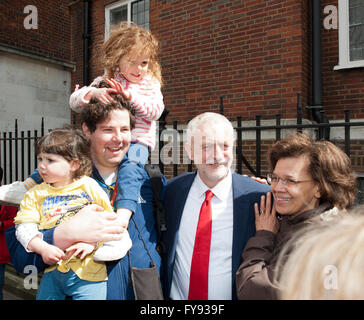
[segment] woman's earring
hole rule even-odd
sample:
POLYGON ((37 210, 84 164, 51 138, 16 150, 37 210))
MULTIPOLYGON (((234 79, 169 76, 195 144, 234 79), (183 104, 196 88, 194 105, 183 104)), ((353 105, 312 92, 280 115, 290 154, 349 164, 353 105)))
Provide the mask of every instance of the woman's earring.
POLYGON ((119 67, 116 67, 115 72, 119 73, 120 70, 119 67))

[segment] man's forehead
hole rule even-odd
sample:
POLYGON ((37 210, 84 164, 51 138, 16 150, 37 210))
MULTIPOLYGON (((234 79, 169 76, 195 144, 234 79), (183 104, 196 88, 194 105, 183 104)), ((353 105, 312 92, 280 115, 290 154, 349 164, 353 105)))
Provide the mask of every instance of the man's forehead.
POLYGON ((195 133, 194 135, 195 139, 211 142, 219 140, 225 140, 223 139, 232 140, 233 138, 233 130, 229 127, 223 123, 219 123, 213 124, 209 123, 198 127, 195 129, 195 133))
POLYGON ((124 109, 119 109, 117 110, 112 110, 104 121, 102 121, 96 124, 96 127, 100 128, 105 127, 114 127, 118 126, 119 127, 130 126, 130 116, 128 110, 124 109))

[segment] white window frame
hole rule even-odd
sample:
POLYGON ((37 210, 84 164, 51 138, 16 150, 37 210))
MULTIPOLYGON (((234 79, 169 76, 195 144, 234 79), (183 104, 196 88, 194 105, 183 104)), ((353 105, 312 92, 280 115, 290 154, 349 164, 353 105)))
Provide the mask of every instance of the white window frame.
POLYGON ((121 0, 106 6, 105 7, 105 39, 106 41, 109 37, 110 33, 110 12, 114 9, 121 6, 126 5, 127 5, 127 21, 130 22, 131 20, 131 3, 135 1, 136 0, 121 0))
POLYGON ((127 6, 127 21, 130 23, 132 20, 131 14, 132 12, 132 3, 138 1, 136 0, 121 0, 116 2, 109 5, 105 6, 105 39, 106 41, 109 37, 110 33, 110 13, 112 10, 121 6, 127 6))
POLYGON ((350 52, 349 29, 349 0, 338 0, 339 25, 339 35, 338 33, 339 41, 339 58, 338 65, 334 67, 334 70, 349 69, 351 68, 364 67, 364 60, 350 61, 350 52))

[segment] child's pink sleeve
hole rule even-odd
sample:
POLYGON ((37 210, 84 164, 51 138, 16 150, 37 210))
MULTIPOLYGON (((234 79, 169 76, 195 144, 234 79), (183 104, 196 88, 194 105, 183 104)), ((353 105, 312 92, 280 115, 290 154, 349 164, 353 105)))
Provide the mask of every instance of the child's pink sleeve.
POLYGON ((74 111, 78 113, 82 112, 84 108, 89 102, 90 101, 85 99, 86 94, 91 90, 91 87, 94 87, 98 85, 102 79, 101 75, 95 79, 90 85, 91 86, 85 86, 79 89, 76 87, 75 91, 71 94, 69 101, 70 108, 74 111))
POLYGON ((151 78, 147 78, 138 85, 133 85, 131 89, 132 96, 131 100, 131 104, 135 112, 137 117, 143 118, 151 121, 154 120, 158 120, 162 113, 164 109, 163 94, 162 96, 160 83, 155 79, 151 78))

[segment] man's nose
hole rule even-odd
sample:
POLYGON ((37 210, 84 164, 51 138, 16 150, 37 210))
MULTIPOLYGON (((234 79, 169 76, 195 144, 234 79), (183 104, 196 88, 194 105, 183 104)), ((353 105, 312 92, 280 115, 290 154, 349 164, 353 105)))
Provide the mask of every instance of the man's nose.
POLYGON ((224 159, 225 155, 224 157, 224 150, 221 146, 217 145, 216 145, 214 149, 214 155, 215 159, 219 160, 224 159))
POLYGON ((113 142, 114 141, 120 142, 122 140, 122 136, 120 132, 114 132, 112 138, 113 142))

